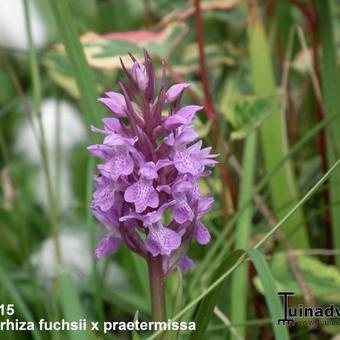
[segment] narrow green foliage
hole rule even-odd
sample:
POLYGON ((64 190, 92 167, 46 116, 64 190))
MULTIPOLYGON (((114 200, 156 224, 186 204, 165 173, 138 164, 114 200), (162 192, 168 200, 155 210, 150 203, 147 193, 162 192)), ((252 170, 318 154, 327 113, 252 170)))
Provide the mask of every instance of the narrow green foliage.
MULTIPOLYGON (((253 87, 256 95, 265 96, 275 95, 278 91, 275 81, 268 42, 262 22, 257 7, 254 7, 249 14, 249 49, 251 62, 253 87)), ((288 151, 288 145, 285 118, 285 115, 279 106, 268 117, 263 124, 260 131, 265 170, 268 172, 285 156, 288 151)), ((285 165, 269 180, 269 187, 272 204, 277 218, 281 218, 297 202, 298 192, 295 182, 295 178, 291 162, 287 161, 285 165)), ((295 214, 284 227, 283 230, 293 246, 296 248, 308 248, 309 243, 302 210, 298 210, 295 214)))
POLYGON ((33 44, 32 32, 31 31, 30 9, 28 0, 24 0, 24 4, 25 20, 27 37, 29 45, 29 53, 30 71, 32 82, 34 102, 34 113, 38 121, 40 137, 39 145, 46 182, 48 201, 51 229, 51 233, 53 237, 55 246, 56 257, 59 263, 61 257, 59 239, 59 217, 57 203, 55 194, 53 190, 51 174, 51 170, 49 164, 49 158, 46 141, 44 128, 42 123, 41 112, 41 105, 42 91, 36 50, 33 44))
MULTIPOLYGON (((245 322, 247 316, 248 280, 248 266, 243 265, 233 275, 231 286, 231 320, 232 324, 245 322)), ((244 171, 241 181, 239 204, 239 206, 243 206, 245 204, 251 199, 252 195, 256 161, 257 132, 255 130, 246 138, 243 156, 243 163, 242 163, 244 171)), ((243 212, 238 220, 235 232, 235 245, 236 249, 245 249, 249 248, 249 244, 252 226, 253 209, 250 204, 243 212)), ((245 337, 245 328, 240 328, 238 331, 241 336, 245 337)))
MULTIPOLYGON (((207 328, 211 318, 212 318, 214 309, 217 303, 220 294, 223 287, 223 281, 222 281, 202 299, 197 313, 195 318, 196 326, 196 331, 192 332, 189 339, 192 340, 197 340, 204 339, 207 328)), ((222 274, 229 270, 240 258, 245 252, 241 250, 236 250, 229 255, 216 270, 213 277, 213 282, 220 278, 222 274)))
MULTIPOLYGON (((132 333, 132 340, 139 340, 141 339, 137 331, 135 330, 133 330, 132 333)), ((139 316, 139 314, 137 310, 134 317, 134 321, 138 320, 139 316)))
MULTIPOLYGON (((60 36, 65 48, 67 56, 73 71, 75 80, 80 94, 80 102, 84 113, 87 127, 98 121, 99 117, 97 113, 99 109, 96 104, 96 100, 98 96, 95 81, 94 74, 87 64, 86 59, 77 32, 77 28, 73 19, 68 1, 66 0, 55 1, 51 0, 50 3, 52 10, 59 32, 60 36)), ((101 297, 101 285, 98 278, 98 273, 95 259, 93 259, 93 279, 96 290, 96 306, 100 320, 103 321, 104 319, 101 297)), ((91 174, 93 172, 94 164, 93 160, 89 160, 88 167, 87 194, 87 203, 91 200, 92 187, 91 174)), ((92 220, 90 209, 90 203, 89 202, 86 217, 89 226, 92 220)), ((94 228, 90 228, 90 237, 92 249, 94 244, 95 237, 94 232, 94 228)))
MULTIPOLYGON (((340 84, 339 71, 337 67, 336 54, 332 24, 332 20, 330 12, 330 2, 327 0, 317 0, 318 13, 320 16, 320 23, 319 27, 320 37, 320 41, 322 49, 321 60, 323 97, 326 116, 330 116, 331 113, 339 109, 340 105, 340 84)), ((334 249, 340 249, 340 211, 339 207, 340 197, 340 172, 337 172, 330 180, 329 184, 330 196, 330 207, 332 222, 333 242, 334 249)), ((332 166, 340 154, 340 121, 338 120, 326 130, 328 160, 328 164, 332 166)), ((340 255, 336 255, 336 264, 340 267, 340 255)))
MULTIPOLYGON (((317 124, 300 139, 285 155, 260 181, 253 190, 251 199, 241 206, 239 207, 237 211, 221 231, 218 239, 214 243, 205 256, 200 266, 196 269, 194 277, 192 280, 191 288, 195 286, 203 272, 209 269, 212 260, 221 246, 225 244, 226 238, 222 235, 227 235, 231 231, 232 227, 236 224, 238 219, 253 201, 254 196, 263 190, 271 178, 273 178, 286 162, 291 159, 293 155, 294 155, 324 128, 328 126, 331 123, 340 118, 340 115, 337 109, 336 113, 317 124)), ((227 250, 225 246, 220 252, 220 256, 224 256, 227 250)))
MULTIPOLYGON (((340 303, 340 296, 339 292, 340 280, 340 270, 335 266, 326 264, 321 261, 315 256, 311 256, 303 254, 299 254, 298 259, 298 263, 300 270, 304 277, 313 295, 317 300, 323 303, 340 303)), ((303 297, 303 292, 300 287, 291 271, 288 261, 286 252, 279 252, 273 256, 270 262, 270 270, 277 284, 282 291, 293 291, 297 297, 298 296, 303 297)), ((260 280, 257 277, 254 282, 258 290, 265 295, 266 293, 260 280)))
POLYGON ((32 78, 34 105, 38 113, 40 111, 41 103, 41 98, 42 96, 41 91, 40 74, 39 70, 37 57, 35 47, 34 49, 31 30, 30 9, 29 2, 28 0, 24 0, 24 4, 26 27, 26 32, 28 40, 29 46, 29 56, 31 76, 32 78))
POLYGON ((136 277, 136 286, 140 289, 140 293, 145 297, 146 304, 150 299, 149 293, 148 270, 145 260, 137 255, 133 253, 130 253, 129 256, 130 256, 133 263, 134 268, 136 277))
POLYGON ((237 139, 244 138, 250 134, 254 130, 260 126, 267 116, 271 114, 273 110, 277 108, 278 102, 281 99, 278 93, 276 96, 266 97, 256 96, 252 95, 246 96, 245 95, 237 97, 230 101, 229 105, 225 108, 225 115, 227 119, 233 127, 233 130, 231 134, 231 139, 237 139))
MULTIPOLYGON (((258 243, 251 250, 257 249, 260 247, 280 228, 295 214, 297 210, 301 208, 315 193, 334 173, 337 168, 340 164, 340 158, 334 164, 315 184, 295 205, 258 243)), ((172 318, 173 321, 177 320, 188 311, 195 306, 211 292, 217 287, 241 265, 248 259, 247 253, 242 253, 233 265, 217 279, 202 293, 196 298, 184 307, 181 312, 172 318)), ((148 338, 149 340, 154 339, 161 333, 157 332, 148 338)))
MULTIPOLYGON (((183 302, 183 278, 182 273, 178 268, 177 271, 173 284, 176 288, 175 293, 173 300, 172 313, 169 315, 175 315, 180 312, 183 302)), ((175 340, 179 339, 179 336, 180 330, 176 331, 169 331, 165 334, 164 335, 164 340, 175 340)))
POLYGON ((59 32, 61 39, 66 51, 67 56, 72 68, 79 92, 81 93, 80 100, 86 119, 87 125, 91 125, 96 121, 98 121, 98 114, 95 113, 100 109, 96 106, 97 93, 94 75, 92 71, 87 64, 83 50, 77 32, 77 28, 75 25, 69 4, 67 0, 50 1, 50 2, 53 13, 59 32))
MULTIPOLYGON (((21 295, 19 291, 16 289, 15 284, 10 278, 10 276, 0 265, 0 280, 1 286, 7 293, 10 297, 11 301, 15 306, 15 308, 19 315, 21 315, 25 321, 30 322, 35 322, 35 321, 31 313, 21 295)), ((32 332, 33 340, 43 340, 36 328, 32 332)))
MULTIPOLYGON (((85 319, 85 313, 78 295, 78 292, 71 274, 65 271, 61 270, 59 274, 60 293, 61 305, 63 314, 65 320, 70 322, 74 321, 78 321, 81 319, 85 319)), ((77 331, 71 330, 67 332, 71 340, 86 340, 90 339, 89 334, 84 331, 77 331)))
POLYGON ((289 339, 289 334, 286 326, 278 325, 277 321, 282 317, 283 313, 281 304, 280 299, 277 292, 274 279, 270 271, 270 269, 262 253, 256 249, 249 251, 250 258, 254 264, 262 284, 265 292, 265 296, 267 304, 271 318, 275 336, 275 340, 284 340, 289 339))

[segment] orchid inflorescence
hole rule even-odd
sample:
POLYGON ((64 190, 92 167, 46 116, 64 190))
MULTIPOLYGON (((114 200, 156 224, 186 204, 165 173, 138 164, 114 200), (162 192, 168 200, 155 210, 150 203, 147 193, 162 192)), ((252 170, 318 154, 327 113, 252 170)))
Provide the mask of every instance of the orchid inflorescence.
POLYGON ((192 126, 196 112, 204 108, 196 105, 180 106, 182 94, 190 85, 186 83, 175 84, 166 90, 166 78, 164 66, 158 96, 155 96, 157 84, 154 68, 150 57, 145 50, 144 65, 130 55, 133 65, 129 71, 122 62, 122 67, 127 77, 127 82, 120 81, 121 93, 108 91, 105 97, 99 99, 111 112, 113 117, 103 119, 104 130, 92 127, 92 131, 104 134, 104 143, 88 146, 89 153, 105 161, 98 166, 99 175, 95 179, 96 188, 93 195, 92 208, 94 216, 107 230, 107 234, 98 244, 95 255, 99 258, 116 252, 121 242, 134 252, 146 258, 161 256, 164 275, 178 267, 184 272, 192 266, 193 262, 187 255, 188 248, 193 238, 201 245, 210 242, 210 233, 200 220, 210 209, 213 202, 212 197, 201 195, 198 183, 200 178, 209 176, 210 172, 205 168, 215 166, 214 154, 210 154, 211 147, 202 148, 202 142, 192 126))

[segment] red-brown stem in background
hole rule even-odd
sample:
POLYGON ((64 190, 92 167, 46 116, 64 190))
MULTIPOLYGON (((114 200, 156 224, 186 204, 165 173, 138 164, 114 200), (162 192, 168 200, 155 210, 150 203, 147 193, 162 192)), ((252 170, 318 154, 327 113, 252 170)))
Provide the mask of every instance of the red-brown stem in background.
MULTIPOLYGON (((290 0, 292 4, 296 6, 301 12, 304 16, 306 20, 308 28, 311 38, 313 67, 314 71, 320 85, 319 53, 318 52, 319 41, 318 40, 318 29, 319 23, 318 16, 315 5, 315 1, 311 1, 308 5, 302 3, 298 0, 290 0)), ((326 138, 325 131, 326 130, 322 129, 319 134, 319 146, 321 158, 322 169, 325 174, 328 168, 327 154, 326 149, 326 138)), ((329 209, 325 209, 324 218, 325 219, 326 243, 327 248, 333 249, 332 233, 331 228, 331 220, 330 213, 329 209)), ((324 119, 325 115, 323 103, 316 94, 315 99, 317 117, 317 121, 320 122, 324 119)), ((329 207, 330 201, 328 187, 324 192, 324 200, 326 207, 329 207)), ((332 260, 331 256, 328 260, 332 260)))
MULTIPOLYGON (((314 14, 311 18, 306 17, 308 21, 312 39, 313 57, 313 66, 320 85, 321 83, 321 79, 319 65, 320 60, 319 59, 318 46, 320 46, 318 37, 319 35, 319 21, 318 14, 316 8, 315 1, 313 0, 311 4, 312 10, 314 14)), ((326 247, 333 250, 333 241, 331 221, 330 210, 326 208, 324 213, 325 225, 326 247)), ((323 172, 326 173, 328 169, 328 164, 326 140, 326 136, 325 131, 323 128, 320 132, 320 145, 321 157, 323 172)), ((315 96, 316 100, 317 116, 318 122, 320 122, 325 118, 324 103, 318 99, 318 96, 315 96)), ((329 207, 330 203, 330 194, 328 186, 324 193, 324 199, 326 207, 329 207)), ((329 257, 328 261, 330 262, 335 258, 329 257)))
MULTIPOLYGON (((213 100, 210 89, 205 55, 204 48, 204 33, 200 3, 200 0, 194 0, 195 8, 195 27, 196 31, 197 41, 199 52, 199 60, 200 74, 205 100, 205 107, 207 114, 208 119, 212 121, 212 125, 213 131, 216 136, 217 145, 220 143, 221 132, 218 125, 217 112, 213 103, 213 100)), ((218 164, 220 164, 219 168, 222 176, 228 187, 231 197, 234 208, 237 206, 237 197, 236 192, 234 188, 233 181, 224 163, 224 159, 218 164)))
POLYGON ((153 25, 155 22, 154 13, 153 15, 152 7, 150 1, 151 0, 144 0, 144 4, 145 18, 145 22, 147 27, 153 25))
POLYGON ((198 47, 199 51, 199 55, 200 75, 202 83, 206 104, 206 109, 209 120, 210 118, 212 121, 216 120, 216 111, 214 107, 212 96, 210 91, 208 74, 207 70, 205 54, 204 49, 204 32, 202 20, 202 16, 200 4, 200 0, 195 0, 195 25, 198 47))

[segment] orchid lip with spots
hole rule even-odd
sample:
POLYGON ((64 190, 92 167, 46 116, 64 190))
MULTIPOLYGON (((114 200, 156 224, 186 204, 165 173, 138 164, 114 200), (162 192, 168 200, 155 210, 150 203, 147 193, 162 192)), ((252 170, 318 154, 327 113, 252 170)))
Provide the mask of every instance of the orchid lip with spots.
POLYGON ((202 148, 202 142, 194 130, 193 125, 196 113, 204 108, 196 105, 180 106, 182 93, 190 86, 186 83, 176 84, 166 89, 165 69, 158 86, 151 57, 145 52, 144 64, 140 63, 132 56, 133 66, 131 72, 122 64, 127 80, 120 82, 121 93, 107 92, 105 97, 97 100, 111 112, 112 117, 103 119, 104 129, 92 127, 93 132, 104 134, 103 143, 88 147, 89 153, 103 161, 98 166, 98 175, 95 179, 96 188, 93 195, 92 206, 94 216, 107 229, 107 233, 97 246, 96 254, 98 258, 115 253, 122 242, 130 249, 143 257, 148 261, 155 257, 160 259, 164 277, 177 267, 184 271, 193 266, 193 261, 186 255, 188 246, 192 239, 203 245, 210 241, 210 235, 208 230, 200 220, 209 211, 213 203, 212 197, 202 196, 197 182, 202 178, 210 175, 209 169, 217 163, 214 159, 217 155, 211 153, 211 147, 202 148), (165 220, 165 215, 171 217, 169 222, 165 220))

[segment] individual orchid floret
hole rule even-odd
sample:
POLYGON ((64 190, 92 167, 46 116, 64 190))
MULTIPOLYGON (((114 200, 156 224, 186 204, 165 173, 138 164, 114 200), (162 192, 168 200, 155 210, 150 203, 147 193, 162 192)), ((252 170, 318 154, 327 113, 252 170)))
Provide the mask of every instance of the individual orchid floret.
POLYGON ((165 120, 163 125, 166 129, 170 130, 174 130, 179 127, 185 125, 187 126, 192 124, 195 117, 195 113, 203 108, 203 107, 195 105, 188 105, 190 106, 185 106, 181 108, 173 115, 172 115, 165 120))
POLYGON ((148 74, 146 73, 146 69, 144 65, 138 62, 134 62, 132 69, 131 75, 133 80, 134 80, 140 90, 145 91, 147 87, 148 83, 148 74))
POLYGON ((99 243, 96 249, 96 258, 100 258, 104 256, 108 256, 113 254, 117 251, 119 246, 121 242, 121 240, 119 236, 118 237, 111 233, 109 233, 103 237, 99 243))
POLYGON ((183 148, 179 150, 175 153, 174 160, 174 164, 179 173, 186 174, 188 173, 196 176, 203 173, 205 166, 214 166, 217 162, 211 158, 218 156, 210 153, 211 148, 201 149, 202 141, 198 141, 198 142, 187 148, 183 148))
POLYGON ((113 92, 111 91, 106 93, 107 97, 100 98, 99 97, 98 102, 102 103, 114 114, 118 117, 120 118, 125 117, 127 116, 126 111, 126 104, 123 95, 119 93, 113 92))
POLYGON ((88 146, 89 154, 102 160, 98 167, 99 173, 95 180, 96 186, 93 196, 92 207, 94 216, 108 232, 99 243, 96 252, 97 257, 107 256, 117 251, 121 243, 147 260, 148 264, 156 260, 160 262, 164 277, 177 267, 184 272, 193 266, 193 262, 187 255, 188 248, 192 240, 196 240, 199 244, 207 244, 211 238, 208 229, 201 221, 211 208, 213 200, 211 197, 202 196, 198 184, 201 178, 209 176, 209 169, 217 163, 214 159, 217 155, 211 153, 211 148, 202 148, 202 142, 193 126, 195 116, 203 107, 195 105, 181 106, 180 102, 183 94, 190 85, 185 83, 173 85, 167 90, 165 70, 158 84, 150 56, 145 52, 144 63, 139 62, 131 55, 133 65, 129 71, 122 62, 122 68, 126 75, 126 81, 120 81, 121 93, 107 92, 104 97, 97 100, 111 112, 112 117, 102 119, 103 129, 92 127, 92 132, 103 134, 103 143, 88 146))
POLYGON ((158 177, 157 170, 157 166, 152 162, 148 162, 142 166, 139 171, 139 174, 143 177, 150 180, 155 179, 158 177))
POLYGON ((167 145, 174 146, 176 150, 177 148, 178 150, 181 146, 185 146, 190 143, 198 139, 198 135, 196 131, 190 126, 183 126, 176 129, 176 133, 173 132, 169 134, 169 136, 164 139, 164 141, 167 145))
POLYGON ((186 89, 191 86, 189 85, 191 84, 184 83, 180 83, 182 84, 176 84, 170 87, 166 93, 166 103, 171 103, 180 98, 185 89, 186 89))
POLYGON ((149 232, 146 241, 146 249, 153 255, 151 256, 156 256, 160 255, 169 256, 180 247, 181 241, 181 237, 174 230, 164 227, 160 224, 156 224, 149 227, 149 232))
POLYGON ((153 208, 157 208, 159 204, 159 197, 158 192, 154 189, 153 181, 142 176, 139 180, 127 188, 124 194, 124 198, 126 202, 134 204, 136 212, 140 213, 144 211, 149 207, 153 208))

